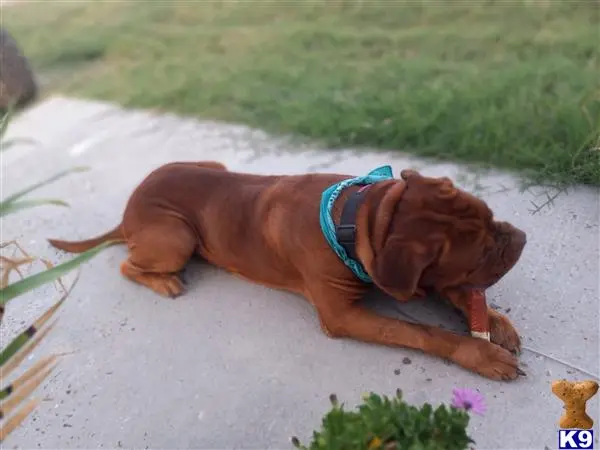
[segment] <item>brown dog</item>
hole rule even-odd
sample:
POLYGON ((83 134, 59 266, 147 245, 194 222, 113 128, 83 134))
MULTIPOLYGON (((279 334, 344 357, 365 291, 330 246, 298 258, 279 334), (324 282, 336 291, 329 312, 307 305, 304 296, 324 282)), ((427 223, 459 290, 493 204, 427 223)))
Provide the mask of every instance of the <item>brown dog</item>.
MULTIPOLYGON (((322 192, 331 185, 352 176, 331 174, 312 174, 293 176, 265 176, 228 172, 222 164, 214 162, 175 162, 156 169, 139 185, 130 198, 120 225, 105 235, 82 242, 49 241, 54 247, 71 252, 82 252, 108 240, 127 242, 130 257, 120 265, 123 275, 165 296, 175 297, 184 292, 179 273, 193 254, 200 255, 209 262, 254 282, 302 294, 315 306, 323 330, 329 337, 348 337, 367 342, 418 349, 453 361, 466 368, 493 379, 514 380, 520 373, 516 357, 509 352, 520 349, 520 339, 507 318, 488 308, 492 342, 448 332, 436 327, 414 324, 378 315, 360 306, 357 302, 369 288, 338 257, 325 240, 319 224, 319 207, 322 192)), ((492 212, 483 201, 454 187, 450 179, 425 177, 414 171, 404 170, 400 178, 369 185, 356 214, 356 255, 365 270, 379 288, 403 302, 422 292, 439 292, 468 315, 465 304, 470 289, 490 287, 516 264, 526 243, 526 234, 507 223, 494 221, 492 212)), ((339 222, 342 205, 360 186, 350 186, 343 191, 333 207, 334 222, 339 222)))

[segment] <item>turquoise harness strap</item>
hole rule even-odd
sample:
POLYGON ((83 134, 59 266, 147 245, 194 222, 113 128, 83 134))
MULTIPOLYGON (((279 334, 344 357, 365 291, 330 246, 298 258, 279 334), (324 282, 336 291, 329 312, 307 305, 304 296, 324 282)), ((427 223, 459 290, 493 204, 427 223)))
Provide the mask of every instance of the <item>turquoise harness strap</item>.
POLYGON ((329 187, 323 192, 320 205, 320 225, 324 236, 330 246, 338 256, 353 272, 358 278, 367 283, 373 283, 370 277, 365 271, 360 262, 350 258, 345 250, 338 242, 336 238, 336 231, 332 216, 332 209, 335 202, 343 190, 349 186, 356 185, 367 185, 376 183, 382 181, 393 179, 393 174, 390 166, 386 165, 373 170, 368 175, 344 180, 329 187))

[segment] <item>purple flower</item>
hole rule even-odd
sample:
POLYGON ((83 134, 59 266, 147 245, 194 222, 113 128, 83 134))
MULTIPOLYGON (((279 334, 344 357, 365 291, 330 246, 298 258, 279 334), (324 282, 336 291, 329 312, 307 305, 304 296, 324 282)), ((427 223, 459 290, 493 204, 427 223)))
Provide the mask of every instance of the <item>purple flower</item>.
POLYGON ((465 388, 466 389, 453 388, 453 397, 451 405, 455 408, 463 409, 467 411, 471 411, 476 414, 482 415, 486 412, 486 407, 483 396, 479 392, 465 388))

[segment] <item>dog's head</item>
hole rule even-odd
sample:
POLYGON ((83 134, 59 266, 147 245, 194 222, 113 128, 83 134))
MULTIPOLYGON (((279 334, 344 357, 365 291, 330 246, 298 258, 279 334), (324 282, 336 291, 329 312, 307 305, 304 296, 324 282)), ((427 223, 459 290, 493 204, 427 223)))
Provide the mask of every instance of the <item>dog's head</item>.
POLYGON ((495 221, 492 212, 485 202, 468 193, 456 188, 448 178, 435 178, 425 177, 412 170, 404 170, 400 175, 406 184, 400 200, 396 203, 382 247, 376 252, 371 271, 375 282, 390 294, 411 295, 419 288, 430 289, 440 292, 449 288, 477 288, 484 289, 498 282, 518 261, 526 243, 526 233, 506 222, 495 221))

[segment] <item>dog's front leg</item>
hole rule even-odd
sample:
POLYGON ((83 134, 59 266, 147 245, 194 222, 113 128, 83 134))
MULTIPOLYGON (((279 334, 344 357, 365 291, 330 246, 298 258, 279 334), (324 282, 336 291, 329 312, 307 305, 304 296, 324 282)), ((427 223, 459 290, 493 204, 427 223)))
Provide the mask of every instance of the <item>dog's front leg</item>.
POLYGON ((355 302, 360 298, 359 291, 353 292, 330 286, 312 286, 309 293, 311 301, 317 309, 322 328, 330 337, 355 339, 364 342, 417 349, 429 354, 447 359, 488 378, 499 380, 515 379, 519 374, 518 361, 510 352, 499 346, 483 340, 456 334, 431 326, 415 324, 378 315, 355 302))
MULTIPOLYGON (((521 340, 517 331, 508 318, 504 315, 496 311, 488 306, 487 310, 488 316, 491 342, 497 344, 510 351, 516 352, 520 352, 521 344, 521 340)), ((447 299, 470 321, 468 304, 470 293, 465 289, 448 289, 441 293, 447 299)))

